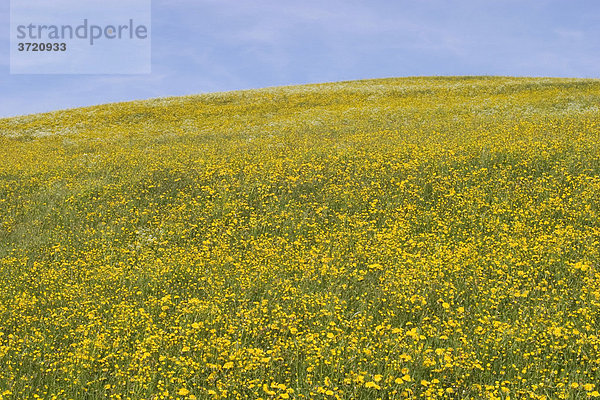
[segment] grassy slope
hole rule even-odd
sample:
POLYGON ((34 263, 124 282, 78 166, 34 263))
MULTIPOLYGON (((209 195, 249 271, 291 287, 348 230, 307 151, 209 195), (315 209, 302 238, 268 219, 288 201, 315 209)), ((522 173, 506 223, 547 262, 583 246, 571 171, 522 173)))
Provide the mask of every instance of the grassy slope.
POLYGON ((469 77, 387 79, 221 93, 115 104, 0 120, 0 397, 89 398, 194 398, 394 398, 398 397, 517 398, 587 398, 599 388, 590 385, 600 380, 600 269, 599 260, 600 84, 598 80, 469 77))

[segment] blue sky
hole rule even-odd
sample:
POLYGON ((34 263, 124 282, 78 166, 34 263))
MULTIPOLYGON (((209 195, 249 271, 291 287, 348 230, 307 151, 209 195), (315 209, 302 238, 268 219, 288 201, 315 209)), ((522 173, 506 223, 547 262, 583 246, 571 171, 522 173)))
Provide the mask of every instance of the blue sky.
POLYGON ((152 0, 152 73, 144 75, 9 75, 9 0, 0 0, 0 117, 18 115, 119 101, 294 84, 373 78, 430 75, 504 75, 517 76, 600 77, 600 0, 416 0, 412 1, 264 0, 152 0))

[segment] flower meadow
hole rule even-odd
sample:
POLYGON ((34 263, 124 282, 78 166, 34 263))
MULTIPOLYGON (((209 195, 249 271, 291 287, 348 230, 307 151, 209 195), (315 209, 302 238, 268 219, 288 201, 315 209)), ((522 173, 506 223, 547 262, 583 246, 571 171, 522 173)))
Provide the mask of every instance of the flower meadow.
POLYGON ((112 104, 0 120, 0 399, 600 399, 600 84, 599 80, 478 77, 384 79, 262 89, 112 104))

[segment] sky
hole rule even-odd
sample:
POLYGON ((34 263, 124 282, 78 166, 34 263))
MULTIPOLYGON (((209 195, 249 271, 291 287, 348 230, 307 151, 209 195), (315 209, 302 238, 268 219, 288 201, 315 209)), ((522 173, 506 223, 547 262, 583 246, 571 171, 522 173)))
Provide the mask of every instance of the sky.
POLYGON ((152 46, 151 74, 112 75, 106 74, 10 75, 10 0, 0 0, 0 117, 6 117, 121 101, 286 85, 376 78, 414 76, 487 75, 600 78, 600 0, 370 0, 366 1, 336 0, 152 0, 151 46, 152 46))

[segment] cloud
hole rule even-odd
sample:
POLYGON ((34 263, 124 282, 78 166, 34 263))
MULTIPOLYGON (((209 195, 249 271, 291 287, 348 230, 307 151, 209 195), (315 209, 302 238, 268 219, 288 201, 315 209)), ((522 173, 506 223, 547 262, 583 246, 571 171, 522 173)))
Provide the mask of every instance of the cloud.
MULTIPOLYGON (((152 6, 152 74, 145 76, 106 75, 88 76, 0 76, 1 88, 2 107, 21 107, 24 112, 35 111, 50 104, 57 108, 142 98, 250 88, 289 84, 405 75, 511 75, 598 76, 600 45, 600 2, 580 0, 569 2, 546 0, 531 2, 508 0, 490 2, 426 0, 415 2, 324 0, 288 1, 260 0, 154 0, 152 6), (46 101, 49 92, 54 96, 50 102, 46 101)), ((0 55, 7 54, 9 48, 5 34, 0 40, 0 55)), ((0 5, 0 22, 7 17, 8 5, 0 5)), ((3 57, 0 64, 6 66, 9 57, 3 57)))
POLYGON ((10 45, 8 40, 10 31, 9 24, 10 19, 9 10, 9 6, 8 2, 4 1, 0 3, 0 68, 8 66, 9 62, 9 53, 10 45))
POLYGON ((585 34, 583 31, 579 30, 562 29, 558 28, 560 29, 555 29, 554 32, 560 39, 573 40, 581 40, 585 38, 585 34))

